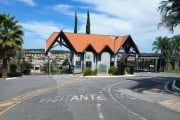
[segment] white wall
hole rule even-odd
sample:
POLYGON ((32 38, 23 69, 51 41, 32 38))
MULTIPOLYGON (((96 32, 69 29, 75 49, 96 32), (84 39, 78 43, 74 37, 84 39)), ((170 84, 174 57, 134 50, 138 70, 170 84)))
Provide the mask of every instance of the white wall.
POLYGON ((110 53, 108 52, 102 52, 101 57, 101 62, 107 63, 109 68, 110 66, 110 53))
POLYGON ((95 56, 93 52, 89 51, 86 52, 86 57, 85 58, 87 63, 88 61, 91 62, 93 71, 96 67, 96 65, 94 59, 95 56))

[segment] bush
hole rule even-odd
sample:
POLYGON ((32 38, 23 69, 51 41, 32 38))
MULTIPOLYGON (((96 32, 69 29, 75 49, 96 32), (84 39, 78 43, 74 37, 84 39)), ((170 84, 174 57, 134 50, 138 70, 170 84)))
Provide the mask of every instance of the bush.
POLYGON ((24 75, 30 75, 31 74, 31 70, 29 69, 25 69, 23 72, 24 75))
POLYGON ((25 61, 24 64, 24 68, 27 69, 32 69, 33 68, 33 64, 29 62, 25 61))
POLYGON ((130 74, 130 67, 126 67, 125 70, 125 74, 130 74))
POLYGON ((118 74, 118 68, 114 66, 111 66, 108 72, 109 74, 116 75, 118 74))
POLYGON ((30 75, 31 73, 31 69, 33 68, 33 64, 29 62, 25 61, 24 63, 24 67, 23 74, 26 75, 30 75))
POLYGON ((94 70, 93 71, 93 75, 97 75, 97 69, 96 69, 94 70))
POLYGON ((176 87, 180 88, 180 79, 177 79, 175 84, 176 86, 176 87))
POLYGON ((98 74, 97 73, 96 71, 98 70, 94 70, 94 71, 90 68, 86 68, 83 72, 84 77, 85 76, 98 74))
POLYGON ((9 76, 7 77, 17 77, 22 76, 22 73, 18 72, 14 72, 6 74, 9 76))

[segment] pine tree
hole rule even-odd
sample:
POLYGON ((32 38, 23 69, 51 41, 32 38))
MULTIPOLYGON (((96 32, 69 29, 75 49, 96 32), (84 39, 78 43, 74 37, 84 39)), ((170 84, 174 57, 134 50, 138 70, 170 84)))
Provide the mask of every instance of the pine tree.
POLYGON ((74 29, 74 33, 77 33, 77 15, 75 11, 75 18, 74 29))
POLYGON ((86 30, 86 34, 90 34, 90 19, 89 10, 87 13, 87 17, 86 30))

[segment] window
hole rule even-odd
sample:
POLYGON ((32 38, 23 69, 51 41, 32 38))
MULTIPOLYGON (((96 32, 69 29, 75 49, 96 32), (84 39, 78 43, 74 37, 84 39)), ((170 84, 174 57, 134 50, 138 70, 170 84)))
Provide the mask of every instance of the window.
POLYGON ((76 69, 81 69, 81 61, 76 61, 76 69))

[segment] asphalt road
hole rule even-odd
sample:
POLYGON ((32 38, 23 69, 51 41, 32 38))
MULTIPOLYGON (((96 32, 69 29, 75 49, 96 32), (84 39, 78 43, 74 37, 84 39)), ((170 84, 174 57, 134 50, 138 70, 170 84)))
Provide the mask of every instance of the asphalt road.
POLYGON ((4 81, 0 81, 0 120, 179 120, 180 116, 179 112, 161 106, 160 102, 168 100, 180 99, 180 97, 169 93, 164 90, 164 85, 169 81, 180 77, 179 75, 154 73, 148 73, 144 74, 136 74, 133 76, 105 77, 82 77, 69 75, 37 76, 26 76, 25 78, 21 78, 4 81))

